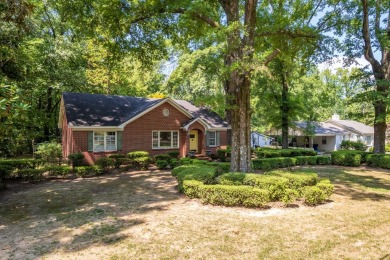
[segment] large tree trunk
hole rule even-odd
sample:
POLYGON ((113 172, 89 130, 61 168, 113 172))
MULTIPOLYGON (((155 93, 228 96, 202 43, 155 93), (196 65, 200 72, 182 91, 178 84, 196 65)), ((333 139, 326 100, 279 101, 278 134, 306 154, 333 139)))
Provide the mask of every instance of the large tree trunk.
POLYGON ((288 146, 288 139, 289 119, 289 99, 288 101, 289 88, 287 80, 287 76, 285 72, 282 69, 281 77, 282 75, 282 87, 281 114, 281 118, 282 138, 282 148, 287 150, 288 146))
MULTIPOLYGON (((376 87, 376 94, 373 103, 375 112, 374 125, 374 153, 385 153, 386 128, 387 128, 386 122, 388 93, 390 86, 390 49, 387 42, 390 40, 390 20, 388 21, 387 28, 387 37, 383 37, 380 31, 380 10, 381 6, 378 1, 375 5, 375 15, 374 34, 379 43, 380 50, 382 53, 382 59, 380 63, 374 56, 371 44, 371 38, 369 18, 369 4, 367 0, 361 0, 362 4, 363 17, 362 30, 362 34, 364 42, 364 57, 370 64, 374 75, 376 87)), ((390 16, 390 9, 389 11, 389 18, 390 16)))
MULTIPOLYGON (((231 126, 231 171, 238 172, 251 172, 250 140, 251 120, 250 97, 250 69, 248 65, 251 61, 253 57, 254 35, 254 30, 256 22, 256 12, 257 0, 247 0, 245 3, 245 14, 244 18, 245 32, 242 40, 240 28, 233 29, 228 36, 227 52, 225 58, 225 65, 229 71, 225 84, 227 110, 227 118, 231 126)), ((227 24, 235 26, 240 22, 240 2, 237 0, 233 1, 229 0, 219 0, 226 14, 227 20, 227 24)))

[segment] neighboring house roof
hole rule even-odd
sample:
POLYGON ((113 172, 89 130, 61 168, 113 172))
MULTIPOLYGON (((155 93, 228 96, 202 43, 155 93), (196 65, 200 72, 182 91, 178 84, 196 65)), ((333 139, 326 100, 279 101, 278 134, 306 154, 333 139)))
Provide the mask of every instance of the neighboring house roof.
MULTIPOLYGON (((317 122, 313 124, 315 125, 314 132, 315 135, 331 135, 347 133, 348 132, 339 127, 329 123, 325 122, 317 122)), ((296 122, 296 127, 301 129, 305 129, 307 127, 307 123, 305 122, 296 122)))
POLYGON ((251 134, 254 135, 252 134, 260 135, 267 138, 273 138, 269 136, 258 132, 256 131, 252 131, 251 134))
POLYGON ((86 127, 96 126, 111 127, 116 127, 125 124, 140 115, 147 110, 152 109, 160 104, 167 102, 165 101, 173 102, 175 106, 190 118, 189 121, 201 119, 209 126, 213 128, 226 128, 230 126, 215 113, 205 108, 198 108, 187 101, 181 100, 146 98, 123 96, 95 94, 78 93, 64 92, 63 97, 64 108, 69 126, 86 127))
POLYGON ((374 134, 374 128, 371 126, 369 126, 359 122, 351 120, 328 120, 327 123, 333 124, 346 130, 354 132, 360 134, 374 134))

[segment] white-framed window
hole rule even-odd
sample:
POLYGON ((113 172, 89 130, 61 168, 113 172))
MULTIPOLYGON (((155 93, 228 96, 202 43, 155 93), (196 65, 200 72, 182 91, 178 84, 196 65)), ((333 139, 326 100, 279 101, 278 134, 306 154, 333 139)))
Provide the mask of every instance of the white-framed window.
POLYGON ((162 149, 179 148, 179 135, 178 131, 153 131, 152 134, 152 148, 155 149, 162 149))
POLYGON ((365 139, 367 145, 368 143, 370 145, 372 141, 372 137, 371 136, 367 136, 365 137, 366 141, 365 139))
POLYGON ((327 138, 328 137, 324 136, 322 138, 322 144, 325 145, 327 144, 327 138))
POLYGON ((208 133, 209 141, 209 146, 211 147, 215 147, 216 145, 216 133, 215 131, 211 131, 208 133))
POLYGON ((106 151, 116 151, 117 149, 117 143, 116 132, 94 132, 93 139, 93 151, 97 152, 106 151))

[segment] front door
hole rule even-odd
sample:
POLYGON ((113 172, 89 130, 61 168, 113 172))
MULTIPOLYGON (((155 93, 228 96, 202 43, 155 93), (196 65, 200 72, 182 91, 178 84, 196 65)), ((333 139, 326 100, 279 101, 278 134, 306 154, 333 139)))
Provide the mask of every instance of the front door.
POLYGON ((198 152, 198 131, 196 130, 191 130, 190 133, 190 151, 193 151, 198 152))

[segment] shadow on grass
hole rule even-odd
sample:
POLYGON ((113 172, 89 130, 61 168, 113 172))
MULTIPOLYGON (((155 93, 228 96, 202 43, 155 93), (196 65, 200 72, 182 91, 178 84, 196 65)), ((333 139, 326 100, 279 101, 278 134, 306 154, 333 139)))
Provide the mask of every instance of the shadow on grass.
MULTIPOLYGON (((390 181, 374 175, 380 175, 374 173, 377 169, 372 170, 365 168, 351 168, 337 167, 331 166, 333 167, 325 167, 315 168, 319 176, 327 178, 335 185, 334 193, 340 195, 348 197, 354 200, 364 200, 383 201, 390 200, 390 181)), ((387 172, 383 173, 387 175, 387 172)))
MULTIPOLYGON (((144 223, 143 215, 151 211, 165 211, 171 202, 181 197, 175 188, 176 180, 167 172, 162 173, 138 172, 131 172, 126 174, 108 175, 94 178, 69 180, 56 180, 30 185, 23 185, 17 190, 9 189, 1 194, 0 201, 0 220, 1 232, 17 241, 16 235, 11 234, 13 229, 9 229, 13 224, 24 232, 23 236, 30 236, 36 238, 29 243, 29 250, 39 257, 59 249, 63 249, 68 252, 77 251, 98 244, 112 244, 127 238, 127 233, 122 231, 144 223), (65 242, 60 240, 67 237, 65 242)), ((11 246, 14 251, 19 249, 15 247, 11 246)))

